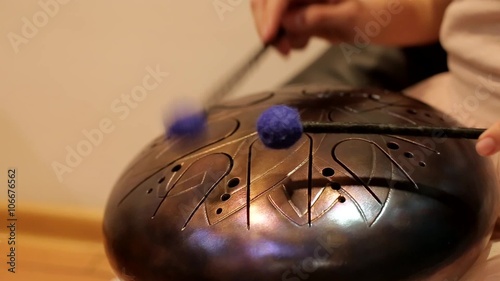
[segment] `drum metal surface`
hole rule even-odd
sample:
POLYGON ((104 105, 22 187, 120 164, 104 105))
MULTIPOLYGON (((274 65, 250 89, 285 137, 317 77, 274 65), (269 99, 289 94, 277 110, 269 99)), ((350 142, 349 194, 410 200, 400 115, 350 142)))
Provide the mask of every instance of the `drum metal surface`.
POLYGON ((448 116, 422 103, 400 94, 377 90, 343 89, 310 86, 285 88, 223 103, 210 110, 206 132, 194 137, 170 138, 160 136, 145 148, 124 172, 111 193, 106 209, 103 228, 108 256, 118 275, 125 281, 187 281, 278 280, 343 281, 458 280, 468 269, 485 247, 491 235, 499 204, 495 177, 491 164, 476 154, 473 140, 386 135, 306 134, 291 148, 283 150, 268 149, 260 141, 255 130, 256 118, 273 104, 285 104, 298 108, 303 121, 388 123, 407 125, 448 126, 456 125, 448 116))

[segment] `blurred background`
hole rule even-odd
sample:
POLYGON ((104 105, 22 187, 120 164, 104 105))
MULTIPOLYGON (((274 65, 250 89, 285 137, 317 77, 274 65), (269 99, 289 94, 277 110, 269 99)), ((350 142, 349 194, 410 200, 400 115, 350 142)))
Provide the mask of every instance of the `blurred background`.
MULTIPOLYGON (((18 168, 20 204, 26 205, 31 202, 58 205, 103 208, 111 188, 125 167, 144 145, 163 132, 162 114, 175 100, 187 98, 200 98, 258 47, 260 43, 253 23, 249 2, 244 0, 152 1, 103 1, 51 0, 29 1, 1 0, 0 5, 0 76, 0 129, 0 182, 4 181, 7 167, 18 168)), ((240 96, 274 88, 293 75, 325 49, 326 43, 315 41, 306 52, 294 54, 290 59, 281 58, 276 52, 269 53, 235 94, 240 96)))

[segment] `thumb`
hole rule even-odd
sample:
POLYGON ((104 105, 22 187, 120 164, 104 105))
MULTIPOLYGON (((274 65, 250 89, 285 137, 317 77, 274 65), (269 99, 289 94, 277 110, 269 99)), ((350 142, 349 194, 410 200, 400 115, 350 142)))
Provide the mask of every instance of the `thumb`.
POLYGON ((362 5, 357 1, 347 1, 337 4, 313 4, 301 7, 285 14, 281 23, 288 33, 306 36, 317 36, 322 37, 330 41, 347 40, 351 40, 354 33, 353 29, 356 25, 359 14, 362 10, 362 5))
POLYGON ((479 154, 483 156, 489 156, 494 154, 500 151, 500 120, 488 129, 480 136, 477 144, 476 145, 476 149, 479 154))

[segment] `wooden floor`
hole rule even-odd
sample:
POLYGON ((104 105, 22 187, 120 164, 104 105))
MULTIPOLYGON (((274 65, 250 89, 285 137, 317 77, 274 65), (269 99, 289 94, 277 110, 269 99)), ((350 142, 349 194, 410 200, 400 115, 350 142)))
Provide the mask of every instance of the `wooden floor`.
POLYGON ((19 245, 17 253, 18 259, 15 274, 8 273, 4 267, 1 275, 0 280, 34 280, 38 281, 53 280, 97 281, 108 280, 113 279, 113 275, 107 261, 101 244, 92 242, 73 240, 65 240, 27 235, 19 237, 19 245))
MULTIPOLYGON (((41 207, 34 207, 17 212, 18 219, 16 223, 16 273, 7 272, 6 255, 7 249, 5 243, 7 236, 3 226, 0 235, 1 244, 0 253, 0 281, 14 281, 68 281, 110 281, 114 279, 114 275, 108 263, 102 243, 101 228, 101 215, 97 212, 92 212, 70 209, 60 209, 56 211, 41 207)), ((5 222, 5 216, 0 221, 5 222)))

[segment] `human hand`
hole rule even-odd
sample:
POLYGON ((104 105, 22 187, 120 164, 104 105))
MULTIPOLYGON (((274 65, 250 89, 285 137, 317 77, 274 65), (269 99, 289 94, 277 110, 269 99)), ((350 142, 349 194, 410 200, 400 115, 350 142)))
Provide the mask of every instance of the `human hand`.
POLYGON ((476 145, 476 149, 479 154, 483 156, 490 156, 500 151, 500 121, 498 121, 488 129, 480 136, 478 141, 476 145))
POLYGON ((259 35, 264 43, 271 43, 280 28, 283 28, 286 34, 278 43, 273 43, 282 54, 288 54, 291 49, 301 49, 307 45, 311 37, 320 37, 332 43, 348 42, 363 47, 369 44, 379 44, 397 46, 407 46, 435 42, 438 38, 441 23, 446 8, 452 0, 421 0, 417 1, 359 0, 252 0, 252 10, 259 35))
POLYGON ((284 29, 286 34, 280 41, 275 44, 278 50, 283 54, 288 54, 291 49, 300 49, 305 47, 308 43, 311 37, 317 36, 325 39, 333 43, 341 41, 347 41, 350 34, 364 6, 361 1, 357 0, 252 0, 252 8, 257 30, 262 40, 266 43, 272 42, 280 27, 284 29))

